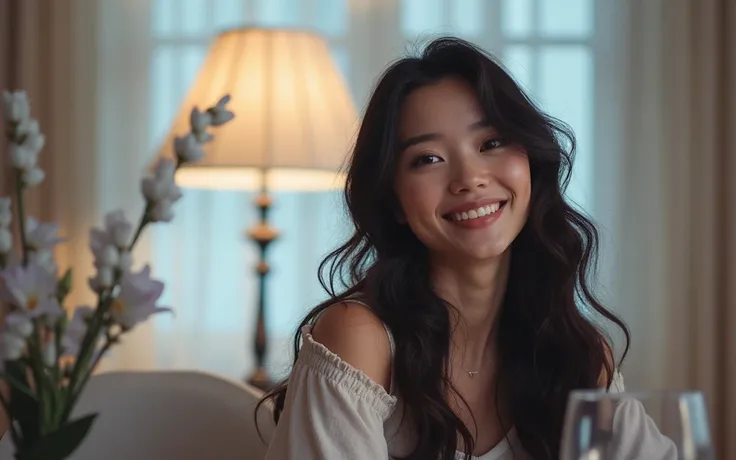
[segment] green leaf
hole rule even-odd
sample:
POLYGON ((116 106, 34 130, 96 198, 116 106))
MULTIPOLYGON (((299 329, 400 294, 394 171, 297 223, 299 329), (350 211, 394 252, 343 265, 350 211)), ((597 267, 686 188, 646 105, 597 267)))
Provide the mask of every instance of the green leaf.
POLYGON ((6 372, 9 376, 6 380, 9 385, 11 390, 10 397, 10 411, 13 419, 17 421, 20 426, 22 439, 32 440, 38 437, 40 430, 40 419, 39 402, 35 395, 28 392, 29 388, 27 377, 27 368, 25 364, 19 360, 6 363, 6 372))
POLYGON ((72 269, 68 268, 62 277, 57 284, 57 298, 61 304, 71 290, 72 284, 72 269))
POLYGON ((0 372, 0 380, 4 380, 9 386, 23 392, 27 395, 31 397, 35 397, 32 390, 28 387, 26 382, 16 379, 16 377, 10 374, 0 372))
POLYGON ((98 414, 92 414, 76 420, 71 421, 33 443, 25 443, 16 454, 16 460, 63 460, 68 459, 79 446, 87 435, 92 425, 98 414))
POLYGON ((14 420, 16 420, 20 426, 21 434, 24 439, 33 439, 37 438, 40 432, 40 417, 39 404, 37 400, 25 393, 12 387, 10 401, 10 410, 14 420))
POLYGON ((69 318, 66 314, 62 314, 57 320, 54 326, 55 338, 56 343, 60 346, 63 336, 63 334, 67 327, 69 322, 69 318))
POLYGON ((6 361, 5 372, 7 374, 19 382, 28 383, 27 378, 26 365, 22 359, 19 359, 14 361, 6 361))

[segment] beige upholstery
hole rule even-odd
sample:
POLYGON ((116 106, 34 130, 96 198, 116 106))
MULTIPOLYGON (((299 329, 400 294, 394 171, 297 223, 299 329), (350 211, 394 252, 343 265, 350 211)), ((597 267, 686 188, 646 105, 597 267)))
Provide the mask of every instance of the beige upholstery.
MULTIPOLYGON (((82 447, 72 455, 72 460, 215 460, 255 460, 264 458, 266 449, 256 430, 254 415, 255 406, 260 396, 260 391, 246 385, 199 372, 115 372, 98 375, 91 379, 75 412, 75 416, 96 412, 100 413, 82 447)), ((269 439, 273 424, 266 408, 259 411, 259 424, 265 439, 269 439)), ((0 443, 0 460, 12 458, 12 447, 8 435, 0 443)))

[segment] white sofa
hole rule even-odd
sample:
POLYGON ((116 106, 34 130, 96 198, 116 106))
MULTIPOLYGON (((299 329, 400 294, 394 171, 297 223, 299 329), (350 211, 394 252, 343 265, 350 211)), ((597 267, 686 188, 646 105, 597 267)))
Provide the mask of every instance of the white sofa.
MULTIPOLYGON (((267 446, 261 439, 256 429, 255 408, 261 392, 247 385, 200 372, 176 371, 153 371, 149 372, 114 372, 97 375, 91 379, 73 415, 79 416, 94 412, 100 413, 82 446, 72 455, 72 460, 255 460, 264 458, 267 446)), ((269 439, 273 426, 269 409, 264 407, 258 413, 259 426, 265 440, 269 439)), ((0 442, 0 460, 13 459, 12 445, 7 435, 0 442)))

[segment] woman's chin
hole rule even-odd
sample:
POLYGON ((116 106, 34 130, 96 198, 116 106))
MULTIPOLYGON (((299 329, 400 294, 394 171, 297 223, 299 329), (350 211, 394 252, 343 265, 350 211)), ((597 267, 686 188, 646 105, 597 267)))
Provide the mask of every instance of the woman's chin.
POLYGON ((477 265, 480 266, 495 263, 502 259, 509 249, 509 245, 494 245, 488 244, 481 247, 476 246, 460 247, 456 246, 449 250, 443 251, 441 256, 434 258, 443 263, 448 265, 464 267, 477 265))

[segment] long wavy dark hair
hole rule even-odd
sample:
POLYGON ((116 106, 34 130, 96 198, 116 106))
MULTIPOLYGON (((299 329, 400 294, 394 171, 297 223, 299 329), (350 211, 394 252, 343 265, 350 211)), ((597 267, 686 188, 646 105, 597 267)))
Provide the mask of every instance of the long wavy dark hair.
MULTIPOLYGON (((575 148, 574 136, 568 126, 541 112, 496 60, 470 43, 452 37, 433 40, 418 57, 403 58, 390 66, 382 76, 368 104, 348 166, 344 196, 355 230, 349 240, 327 256, 320 266, 319 280, 331 298, 313 309, 298 327, 309 324, 325 309, 358 293, 368 299, 373 312, 392 331, 396 345, 393 372, 394 383, 419 438, 408 460, 453 459, 460 438, 469 453, 475 444, 469 429, 448 404, 448 391, 455 391, 448 377, 451 331, 451 305, 436 294, 431 285, 427 249, 395 215, 399 205, 393 189, 398 156, 397 129, 401 105, 410 92, 448 77, 460 77, 473 87, 488 119, 506 140, 523 146, 528 154, 531 176, 531 195, 528 220, 512 245, 508 284, 498 321, 499 367, 496 376, 503 400, 523 448, 536 460, 557 459, 566 403, 570 390, 597 388, 602 374, 610 386, 614 370, 610 340, 592 316, 608 319, 622 330, 627 341, 621 359, 627 354, 630 336, 626 325, 595 298, 589 278, 596 263, 599 237, 594 224, 565 200, 563 193, 569 181, 575 148)), ((288 391, 286 381, 263 397, 274 404, 274 418, 277 424, 288 391)), ((293 347, 298 360, 301 336, 297 331, 293 347)))

